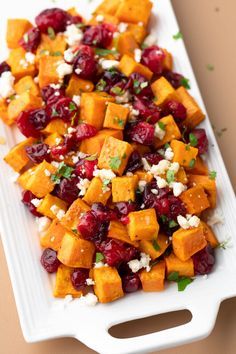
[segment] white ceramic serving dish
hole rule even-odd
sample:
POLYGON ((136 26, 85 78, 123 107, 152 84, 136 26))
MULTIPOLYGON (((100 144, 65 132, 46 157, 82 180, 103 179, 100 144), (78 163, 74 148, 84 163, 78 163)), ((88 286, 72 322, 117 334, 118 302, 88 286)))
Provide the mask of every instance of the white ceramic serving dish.
MULTIPOLYGON (((214 271, 206 280, 202 277, 198 278, 183 292, 177 292, 176 285, 168 285, 165 291, 161 293, 148 293, 138 292, 113 303, 91 307, 81 306, 77 300, 63 307, 63 300, 53 299, 52 294, 52 279, 41 267, 39 261, 41 252, 34 220, 21 204, 21 197, 20 188, 12 182, 13 171, 1 160, 7 152, 19 139, 19 133, 0 124, 0 135, 6 138, 8 144, 0 146, 0 174, 1 192, 0 196, 1 218, 1 234, 23 333, 27 342, 34 342, 59 337, 72 337, 76 338, 99 353, 106 354, 132 354, 143 353, 187 343, 207 336, 211 331, 214 325, 219 306, 222 300, 236 295, 236 247, 217 251, 217 263, 214 271), (192 320, 187 324, 143 336, 126 339, 118 339, 109 335, 108 330, 112 325, 131 320, 187 308, 192 314, 192 320)), ((159 44, 172 52, 175 60, 175 69, 190 79, 191 92, 204 110, 204 106, 188 57, 182 40, 174 41, 172 35, 177 33, 179 29, 169 0, 155 0, 152 23, 152 31, 157 34, 159 44)), ((228 237, 232 237, 232 245, 236 246, 236 240, 233 236, 236 228, 235 211, 235 197, 218 147, 208 117, 203 124, 208 133, 210 144, 210 150, 208 157, 210 167, 218 172, 217 180, 219 197, 217 210, 224 215, 225 223, 215 228, 218 236, 221 241, 228 237)), ((9 0, 1 5, 0 37, 2 50, 4 41, 6 18, 25 17, 32 19, 38 12, 47 7, 60 6, 66 8, 76 4, 81 15, 88 15, 95 3, 84 0, 72 1, 37 1, 23 0, 19 1, 9 0)), ((6 51, 1 52, 2 60, 7 55, 6 51)))

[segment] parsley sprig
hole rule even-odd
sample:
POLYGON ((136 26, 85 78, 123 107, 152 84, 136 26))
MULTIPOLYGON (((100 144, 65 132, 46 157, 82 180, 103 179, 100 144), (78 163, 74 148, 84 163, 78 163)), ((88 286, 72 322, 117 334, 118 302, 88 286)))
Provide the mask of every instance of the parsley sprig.
POLYGON ((111 157, 109 161, 109 165, 112 170, 118 170, 121 164, 121 160, 119 156, 113 156, 115 157, 111 157))
POLYGON ((61 162, 58 167, 56 173, 51 175, 51 179, 55 184, 59 184, 62 177, 68 179, 70 178, 73 170, 73 168, 67 165, 63 162, 61 162))
POLYGON ((193 279, 189 277, 183 276, 179 276, 179 273, 177 272, 171 272, 168 276, 168 278, 166 278, 170 281, 173 281, 177 283, 178 287, 178 291, 184 291, 187 286, 193 282, 193 279))

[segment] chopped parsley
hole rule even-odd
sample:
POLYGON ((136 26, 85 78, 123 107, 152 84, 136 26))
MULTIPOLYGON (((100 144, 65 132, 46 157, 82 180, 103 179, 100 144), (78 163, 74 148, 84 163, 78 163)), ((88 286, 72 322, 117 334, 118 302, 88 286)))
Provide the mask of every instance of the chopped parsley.
POLYGON ((100 48, 95 48, 95 53, 100 56, 106 56, 110 54, 113 54, 114 55, 118 53, 116 50, 112 50, 100 48))
POLYGON ((211 180, 215 180, 217 175, 217 172, 215 171, 210 171, 209 173, 209 177, 211 180))
POLYGON ((166 179, 169 184, 175 180, 175 174, 173 170, 168 170, 166 174, 166 179))
POLYGON ((231 246, 229 246, 230 238, 227 238, 227 239, 218 244, 217 248, 220 248, 225 250, 229 247, 231 246))
POLYGON ((47 32, 50 39, 53 40, 56 38, 55 32, 53 28, 52 27, 48 27, 47 32))
POLYGON ((98 252, 97 252, 95 256, 95 262, 97 263, 103 260, 104 259, 104 255, 102 253, 98 252))
POLYGON ((52 107, 52 111, 51 116, 54 117, 59 116, 59 113, 57 111, 54 107, 52 107))
POLYGON ((189 163, 189 167, 192 168, 195 166, 196 160, 195 159, 191 159, 191 161, 189 163))
POLYGON ((146 49, 148 46, 144 41, 141 45, 141 49, 146 49))
POLYGON ((193 280, 193 279, 189 277, 183 276, 180 277, 178 272, 172 272, 168 275, 167 279, 170 281, 173 281, 177 283, 178 287, 178 291, 184 291, 187 286, 194 281, 193 280))
POLYGON ((111 92, 118 96, 122 96, 124 93, 124 91, 118 86, 114 86, 116 87, 112 87, 111 92))
POLYGON ((182 86, 186 88, 186 89, 190 89, 191 88, 189 84, 189 79, 188 79, 184 77, 182 78, 181 78, 180 82, 182 86))
POLYGON ((171 228, 173 228, 179 225, 173 220, 170 220, 169 223, 169 227, 171 228))
POLYGON ((208 71, 213 71, 214 70, 214 66, 211 64, 207 64, 206 67, 208 71))
POLYGON ((114 170, 118 170, 121 164, 121 158, 120 160, 119 156, 113 156, 115 157, 111 157, 109 163, 110 168, 114 170))
POLYGON ((166 214, 165 216, 164 214, 160 216, 161 221, 164 223, 168 220, 167 219, 166 214))
POLYGON ((115 117, 114 119, 114 123, 119 125, 119 127, 123 127, 124 125, 124 121, 120 118, 119 117, 115 117))
POLYGON ((190 145, 188 143, 185 147, 185 150, 190 151, 190 145))
POLYGON ((161 249, 156 239, 155 238, 152 242, 153 248, 157 251, 159 251, 161 249))
POLYGON ((69 179, 71 176, 73 169, 74 168, 70 167, 63 162, 61 162, 58 167, 56 173, 51 175, 51 179, 55 184, 59 184, 60 183, 60 179, 63 177, 67 179, 69 179))
POLYGON ((170 148, 170 144, 168 143, 167 142, 164 146, 165 150, 166 149, 170 148))
POLYGON ((179 31, 174 35, 172 36, 174 40, 183 39, 183 34, 179 31))
POLYGON ((194 147, 197 146, 198 142, 198 140, 195 134, 194 133, 190 133, 189 136, 190 145, 194 147))
POLYGON ((107 186, 109 185, 111 181, 108 179, 104 179, 102 182, 102 190, 105 191, 107 190, 107 186))
POLYGON ((76 229, 71 229, 71 230, 73 233, 78 234, 78 230, 75 228, 76 229))
POLYGON ((165 124, 163 122, 159 121, 158 120, 158 125, 161 130, 165 131, 165 124))
POLYGON ((70 102, 69 105, 69 111, 72 112, 78 109, 77 108, 77 107, 75 103, 74 102, 70 102))
POLYGON ((96 90, 100 91, 104 91, 105 88, 107 84, 105 80, 104 79, 100 79, 96 86, 96 90))
POLYGON ((62 56, 62 52, 60 51, 54 51, 56 52, 52 52, 51 55, 54 56, 62 56))

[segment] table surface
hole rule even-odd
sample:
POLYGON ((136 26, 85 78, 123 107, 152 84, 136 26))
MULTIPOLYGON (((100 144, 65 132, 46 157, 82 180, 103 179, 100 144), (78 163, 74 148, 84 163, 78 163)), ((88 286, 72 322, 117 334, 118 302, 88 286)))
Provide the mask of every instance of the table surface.
MULTIPOLYGON (((234 188, 236 187, 236 166, 234 159, 235 148, 232 148, 236 131, 235 119, 236 79, 235 69, 236 55, 236 23, 235 18, 236 4, 235 0, 172 0, 182 34, 183 33, 186 46, 211 120, 214 127, 220 148, 234 188), (209 63, 215 68, 211 71, 207 69, 209 63)), ((4 254, 0 243, 0 278, 1 282, 0 301, 0 342, 4 354, 13 354, 17 353, 24 354, 89 354, 96 353, 74 339, 60 339, 34 344, 27 344, 24 340, 22 335, 16 310, 4 254)), ((160 354, 181 354, 185 353, 198 354, 206 354, 210 353, 219 354, 234 354, 236 342, 235 336, 236 328, 236 297, 222 303, 214 330, 208 338, 199 342, 172 349, 161 351, 160 354)), ((145 327, 146 334, 157 326, 160 321, 146 320, 145 323, 140 322, 126 328, 127 333, 140 334, 145 327)), ((176 315, 161 319, 161 323, 167 325, 171 320, 183 319, 184 315, 176 315)))

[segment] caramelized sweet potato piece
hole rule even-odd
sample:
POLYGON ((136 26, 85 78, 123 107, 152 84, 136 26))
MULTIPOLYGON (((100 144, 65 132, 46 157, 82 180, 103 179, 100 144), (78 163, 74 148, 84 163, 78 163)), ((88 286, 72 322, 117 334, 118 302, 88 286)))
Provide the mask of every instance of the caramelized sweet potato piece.
POLYGON ((38 207, 37 206, 37 211, 45 216, 50 217, 48 218, 54 219, 56 218, 61 219, 61 215, 66 212, 67 208, 67 203, 62 200, 59 198, 50 194, 49 194, 45 196, 38 207))
POLYGON ((11 67, 11 71, 14 77, 18 80, 23 77, 26 76, 30 76, 34 77, 36 73, 36 68, 35 63, 31 63, 27 61, 26 60, 26 51, 21 47, 14 49, 10 52, 7 62, 10 66, 11 67))
POLYGON ((124 130, 125 125, 129 114, 129 110, 128 108, 118 104, 113 103, 109 102, 107 106, 104 123, 103 124, 104 128, 109 128, 113 129, 124 130))
POLYGON ((61 135, 58 134, 58 133, 55 133, 51 134, 45 138, 44 143, 49 145, 50 147, 56 145, 60 144, 64 140, 61 135))
POLYGON ((120 2, 115 15, 119 20, 121 22, 126 22, 137 23, 141 22, 145 25, 149 24, 148 23, 151 12, 152 6, 152 2, 148 0, 128 0, 124 1, 120 1, 120 2))
POLYGON ((145 253, 150 255, 151 259, 153 260, 161 256, 165 251, 169 245, 169 243, 170 243, 168 238, 165 234, 161 233, 159 233, 157 239, 150 241, 152 240, 142 240, 140 241, 140 245, 139 247, 141 251, 145 253))
POLYGON ((104 186, 100 178, 96 177, 94 177, 91 182, 89 186, 83 199, 87 204, 91 205, 96 202, 99 202, 105 205, 111 195, 111 190, 105 191, 104 190, 104 186))
POLYGON ((164 70, 171 71, 173 68, 173 61, 172 54, 165 49, 163 47, 163 49, 165 56, 163 63, 163 66, 164 70))
POLYGON ((195 175, 188 175, 189 186, 191 187, 199 185, 203 187, 205 191, 208 196, 208 198, 210 205, 211 208, 215 208, 216 206, 216 184, 215 180, 209 178, 209 176, 195 175))
POLYGON ((172 140, 170 144, 171 147, 174 153, 173 161, 176 162, 178 162, 181 166, 185 167, 189 167, 194 166, 194 165, 196 162, 196 158, 198 153, 198 149, 193 147, 178 140, 172 140))
POLYGON ((37 49, 36 54, 36 63, 38 64, 40 60, 43 56, 51 56, 56 58, 60 58, 60 61, 63 57, 63 54, 66 49, 67 44, 66 43, 65 37, 63 34, 57 33, 54 39, 51 39, 48 35, 44 34, 41 35, 41 41, 37 49))
POLYGON ((137 43, 140 45, 143 41, 147 34, 147 30, 146 30, 145 26, 141 25, 141 23, 137 24, 132 23, 128 23, 127 30, 128 31, 132 33, 137 43))
POLYGON ((11 121, 15 121, 19 115, 22 111, 27 110, 39 108, 42 106, 42 101, 41 97, 35 96, 28 92, 24 92, 10 102, 8 106, 8 116, 11 121))
POLYGON ((208 242, 209 242, 212 247, 215 248, 219 245, 219 242, 211 227, 206 223, 202 221, 201 222, 201 226, 202 224, 204 234, 207 241, 208 242))
POLYGON ((41 88, 50 84, 58 84, 60 80, 59 77, 57 70, 58 65, 61 60, 61 57, 53 56, 44 56, 40 58, 39 63, 39 76, 38 74, 40 88, 41 88))
POLYGON ((160 147, 174 139, 180 139, 181 137, 181 133, 172 115, 167 115, 169 116, 164 117, 159 120, 157 124, 161 124, 161 126, 163 126, 165 133, 164 137, 161 140, 157 138, 155 138, 155 143, 154 143, 156 148, 160 148, 160 147))
POLYGON ((134 53, 134 50, 139 47, 132 33, 130 32, 122 32, 116 40, 116 47, 120 55, 128 55, 133 57, 134 53))
POLYGON ((128 214, 129 222, 127 226, 128 231, 130 238, 132 241, 139 240, 152 240, 157 238, 159 230, 159 225, 157 221, 156 212, 155 214, 155 209, 146 209, 144 210, 132 212, 128 214))
POLYGON ((43 248, 50 248, 56 251, 58 251, 61 245, 61 242, 67 230, 66 229, 59 221, 58 219, 54 219, 47 230, 46 231, 40 238, 40 243, 43 248))
POLYGON ((129 236, 127 229, 121 222, 117 221, 111 221, 109 225, 108 237, 120 240, 126 243, 128 243, 136 247, 138 246, 138 242, 136 241, 132 241, 129 236))
POLYGON ((168 275, 173 272, 178 272, 179 276, 193 277, 194 275, 194 267, 192 258, 187 259, 189 260, 182 261, 173 253, 172 253, 167 257, 165 257, 166 266, 167 272, 168 275))
POLYGON ((134 174, 138 177, 139 181, 142 180, 142 181, 151 182, 152 178, 153 180, 153 175, 142 170, 136 170, 134 174))
POLYGON ((0 100, 0 118, 5 124, 10 126, 11 125, 15 122, 14 121, 13 119, 9 119, 8 112, 8 106, 5 100, 1 99, 0 100))
POLYGON ((4 158, 5 162, 9 164, 16 172, 19 172, 25 166, 26 166, 29 161, 29 159, 26 153, 25 149, 27 146, 31 146, 35 140, 36 139, 30 138, 27 139, 13 147, 4 158))
POLYGON ((117 177, 112 180, 112 198, 114 203, 120 202, 123 201, 127 201, 132 200, 130 201, 135 201, 135 194, 138 183, 138 177, 134 175, 132 176, 127 176, 117 177))
POLYGON ((90 209, 89 207, 82 199, 78 198, 72 203, 65 215, 62 219, 61 222, 61 224, 69 230, 72 230, 77 229, 77 225, 78 225, 81 214, 89 210, 90 209))
POLYGON ((94 85, 91 81, 79 78, 77 75, 73 74, 70 79, 68 85, 66 89, 66 96, 71 97, 71 98, 75 95, 80 95, 84 92, 89 92, 93 91, 94 87, 94 85))
POLYGON ((58 269, 57 271, 56 278, 56 282, 55 284, 53 293, 54 297, 64 298, 67 295, 71 295, 76 298, 82 296, 84 292, 80 291, 77 291, 73 286, 71 280, 71 274, 73 270, 73 269, 61 264, 58 269))
POLYGON ((210 207, 210 203, 209 202, 206 194, 202 186, 198 185, 196 186, 191 188, 183 192, 180 196, 180 198, 183 202, 184 203, 188 213, 191 214, 198 214, 210 207))
POLYGON ((124 75, 129 76, 133 73, 135 72, 140 74, 144 76, 149 80, 152 78, 153 73, 145 66, 141 64, 136 62, 133 58, 126 54, 122 56, 122 57, 119 64, 119 69, 124 75))
POLYGON ((6 39, 8 48, 13 49, 19 47, 19 41, 23 36, 32 26, 32 25, 28 20, 24 19, 8 19, 7 22, 7 26, 6 39))
POLYGON ((103 0, 99 6, 96 9, 94 13, 96 14, 100 13, 104 13, 108 14, 113 15, 115 14, 120 2, 120 0, 103 0))
POLYGON ((156 105, 162 105, 167 101, 171 100, 172 99, 176 99, 177 95, 175 90, 171 84, 163 77, 161 77, 152 83, 151 87, 154 95, 156 97, 155 101, 154 101, 156 105))
POLYGON ((63 135, 66 134, 68 128, 68 124, 66 123, 61 119, 53 119, 46 127, 42 132, 45 134, 49 134, 58 133, 59 135, 63 135))
POLYGON ((38 87, 31 76, 26 76, 22 78, 21 78, 15 85, 14 87, 17 94, 19 95, 27 91, 28 92, 34 96, 38 96, 39 94, 39 89, 38 87))
POLYGON ((152 267, 152 268, 148 273, 145 269, 140 272, 140 278, 142 285, 142 287, 145 292, 149 292, 160 291, 164 290, 165 269, 165 261, 161 261, 152 267))
POLYGON ((199 156, 197 156, 196 159, 194 166, 190 167, 190 166, 187 167, 186 165, 186 171, 192 174, 203 175, 207 175, 209 174, 209 170, 205 161, 199 156))

